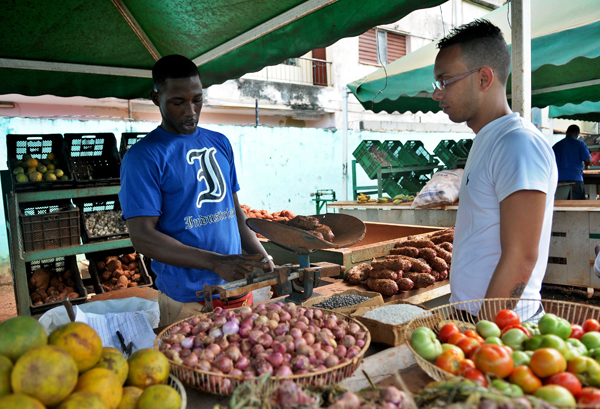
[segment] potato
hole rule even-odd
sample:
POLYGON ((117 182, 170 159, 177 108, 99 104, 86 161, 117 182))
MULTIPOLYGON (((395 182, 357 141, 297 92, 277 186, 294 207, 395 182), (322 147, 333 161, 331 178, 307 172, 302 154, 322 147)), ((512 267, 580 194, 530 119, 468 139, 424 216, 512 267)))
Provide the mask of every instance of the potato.
POLYGON ((30 283, 32 287, 36 290, 40 289, 45 291, 49 287, 51 272, 46 269, 37 269, 32 275, 30 279, 30 283))
POLYGON ((116 270, 121 268, 121 262, 117 259, 118 260, 113 260, 109 261, 106 265, 106 269, 109 271, 113 272, 116 270))

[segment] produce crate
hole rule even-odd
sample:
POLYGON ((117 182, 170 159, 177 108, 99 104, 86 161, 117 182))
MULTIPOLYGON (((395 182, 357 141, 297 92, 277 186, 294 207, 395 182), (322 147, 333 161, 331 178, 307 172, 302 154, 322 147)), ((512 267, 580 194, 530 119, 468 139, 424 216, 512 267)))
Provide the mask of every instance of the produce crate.
POLYGON ((450 169, 454 169, 457 162, 463 159, 455 154, 452 149, 456 146, 456 141, 452 140, 441 140, 434 150, 434 154, 445 164, 446 168, 450 169))
POLYGON ((19 192, 23 191, 44 190, 48 190, 68 187, 74 185, 74 179, 69 161, 67 160, 63 144, 63 138, 61 134, 6 134, 7 154, 7 165, 12 177, 13 191, 19 192), (25 154, 29 154, 32 158, 36 159, 40 162, 45 162, 52 163, 56 168, 61 169, 68 179, 63 180, 32 182, 17 182, 16 177, 13 173, 14 169, 19 165, 14 164, 14 159, 21 160, 25 154), (55 156, 55 161, 50 161, 46 159, 47 155, 54 152, 55 156))
POLYGON ((414 172, 409 173, 411 174, 406 174, 401 176, 398 181, 398 185, 407 190, 412 194, 417 194, 422 188, 430 180, 425 174, 414 172))
POLYGON ((386 178, 382 180, 382 187, 383 191, 387 193, 392 199, 397 195, 403 194, 409 196, 410 192, 399 185, 398 184, 398 180, 395 178, 389 177, 391 178, 386 178))
MULTIPOLYGON (((129 237, 128 231, 124 231, 120 233, 103 234, 94 234, 94 232, 90 232, 86 224, 86 217, 93 213, 98 212, 114 211, 121 212, 121 207, 117 195, 113 195, 111 196, 99 196, 80 199, 74 199, 74 202, 80 210, 81 232, 83 243, 86 243, 102 241, 118 239, 129 237)), ((126 225, 123 220, 123 224, 126 230, 126 225)))
MULTIPOLYGON (((350 306, 337 308, 331 310, 339 313, 349 315, 353 313, 360 308, 380 306, 384 304, 383 298, 380 293, 371 291, 363 291, 351 289, 337 294, 326 296, 313 297, 302 303, 302 307, 312 307, 334 296, 345 295, 357 295, 370 298, 369 299, 361 303, 350 306)), ((319 306, 314 308, 320 308, 319 306)))
POLYGON ((136 143, 149 133, 147 132, 125 132, 121 134, 121 138, 119 152, 121 159, 122 159, 127 151, 136 143))
POLYGON ((353 155, 365 171, 367 175, 370 179, 376 179, 378 170, 383 168, 398 167, 402 166, 379 140, 365 140, 360 143, 353 153, 353 155))
MULTIPOLYGON (((358 308, 351 316, 361 322, 369 329, 373 342, 377 342, 391 346, 398 346, 406 342, 405 336, 403 333, 404 327, 409 324, 410 321, 402 324, 394 325, 385 323, 369 318, 364 317, 364 314, 374 309, 385 306, 400 304, 415 305, 410 303, 400 300, 395 300, 381 305, 358 308)), ((427 310, 427 307, 420 305, 416 305, 417 306, 426 310, 427 310)))
POLYGON ((439 163, 425 148, 422 141, 407 141, 404 145, 403 149, 407 151, 417 162, 419 166, 436 165, 439 163))
MULTIPOLYGON (((72 278, 75 283, 74 289, 79 295, 79 297, 74 299, 70 299, 71 304, 81 304, 86 302, 87 298, 87 292, 83 284, 81 276, 77 266, 76 256, 69 256, 65 257, 46 259, 33 261, 26 264, 27 283, 29 283, 32 273, 41 268, 53 270, 59 273, 63 273, 68 270, 72 271, 72 278)), ((30 295, 31 314, 34 315, 42 313, 60 305, 62 305, 61 301, 48 303, 42 305, 34 306, 30 295)), ((34 289, 30 288, 30 294, 32 294, 34 289)))
POLYGON ((456 144, 455 149, 453 149, 453 151, 456 155, 465 159, 467 158, 471 149, 473 143, 473 139, 460 139, 456 144))
POLYGON ((20 213, 21 230, 23 237, 23 246, 25 252, 78 245, 80 244, 79 213, 79 209, 72 205, 70 201, 58 201, 43 205, 39 205, 22 206, 20 213))
POLYGON ((418 162, 409 154, 403 148, 403 144, 399 141, 387 140, 382 143, 392 154, 401 166, 417 166, 418 162))
POLYGON ((72 169, 77 184, 89 186, 112 185, 120 185, 120 165, 121 161, 116 145, 116 140, 114 134, 110 133, 67 133, 65 136, 65 147, 72 169))
MULTIPOLYGON (((87 254, 86 257, 89 262, 89 271, 96 294, 101 294, 113 291, 105 291, 101 284, 100 273, 96 263, 105 257, 112 256, 121 256, 126 254, 130 254, 135 251, 133 247, 128 248, 121 248, 117 250, 112 250, 87 254)), ((151 287, 153 283, 146 269, 142 254, 137 253, 137 257, 138 267, 144 284, 137 287, 138 288, 147 287, 151 287)), ((120 290, 113 290, 118 291, 120 290)))

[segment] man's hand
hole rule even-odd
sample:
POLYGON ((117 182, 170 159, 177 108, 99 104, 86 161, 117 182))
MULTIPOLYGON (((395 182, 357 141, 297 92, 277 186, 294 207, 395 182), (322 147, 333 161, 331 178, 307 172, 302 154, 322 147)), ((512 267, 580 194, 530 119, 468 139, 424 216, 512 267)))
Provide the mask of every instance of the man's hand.
POLYGON ((212 270, 222 278, 229 282, 245 278, 246 274, 251 272, 255 268, 259 268, 270 272, 270 267, 269 263, 264 263, 260 261, 265 257, 261 254, 255 254, 253 255, 220 255, 216 257, 216 261, 212 270))

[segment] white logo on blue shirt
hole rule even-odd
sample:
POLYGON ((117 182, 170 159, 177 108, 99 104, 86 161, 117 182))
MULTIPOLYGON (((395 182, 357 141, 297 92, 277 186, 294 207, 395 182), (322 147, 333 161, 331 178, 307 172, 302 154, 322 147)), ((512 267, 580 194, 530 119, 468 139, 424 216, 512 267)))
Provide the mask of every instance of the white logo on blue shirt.
POLYGON ((188 164, 192 165, 194 160, 200 161, 200 169, 197 174, 197 179, 200 183, 204 179, 208 188, 199 194, 196 204, 197 208, 201 208, 202 204, 206 202, 220 202, 226 197, 226 183, 219 165, 215 157, 216 150, 213 146, 212 148, 192 149, 187 153, 186 157, 188 164))

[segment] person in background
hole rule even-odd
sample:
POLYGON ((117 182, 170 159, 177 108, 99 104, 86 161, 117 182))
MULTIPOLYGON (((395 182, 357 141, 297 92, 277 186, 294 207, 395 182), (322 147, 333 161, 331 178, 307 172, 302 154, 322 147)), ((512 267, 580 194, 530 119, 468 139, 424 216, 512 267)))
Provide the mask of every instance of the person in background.
MULTIPOLYGON (((507 102, 506 87, 511 61, 511 54, 499 28, 485 20, 477 20, 454 30, 438 43, 439 52, 435 61, 433 98, 454 123, 466 122, 476 135, 464 171, 459 197, 450 280, 452 302, 494 298, 514 298, 541 299, 540 290, 548 259, 554 200, 558 176, 554 155, 550 144, 534 125, 512 112, 507 102)), ((462 316, 479 314, 481 303, 468 303, 460 309, 462 316)), ((496 312, 488 310, 480 318, 493 319, 496 312)), ((528 313, 528 317, 543 311, 537 309, 528 313)), ((505 307, 516 308, 508 303, 505 307)))
MULTIPOLYGON (((170 55, 157 60, 152 71, 154 90, 149 93, 153 103, 159 107, 162 119, 161 125, 130 148, 124 157, 121 168, 121 187, 119 198, 133 244, 136 250, 152 259, 152 268, 156 275, 156 284, 159 290, 160 323, 166 325, 202 311, 196 292, 203 290, 203 284, 216 285, 242 278, 256 267, 270 272, 274 266, 256 236, 245 224, 246 217, 236 197, 239 190, 232 146, 224 135, 197 126, 202 106, 203 90, 198 68, 190 59, 179 55, 170 55), (242 247, 250 256, 242 255, 242 247)), ((252 292, 233 300, 215 300, 215 305, 232 308, 252 304, 252 292)))
POLYGON ((580 128, 576 125, 570 125, 567 130, 565 138, 554 145, 553 150, 555 154, 559 174, 558 183, 572 183, 571 200, 585 200, 585 193, 583 179, 583 169, 589 169, 591 162, 591 155, 587 146, 583 141, 578 139, 580 132, 580 128))

